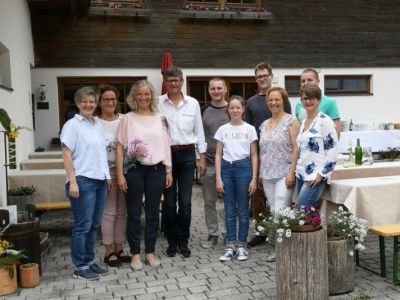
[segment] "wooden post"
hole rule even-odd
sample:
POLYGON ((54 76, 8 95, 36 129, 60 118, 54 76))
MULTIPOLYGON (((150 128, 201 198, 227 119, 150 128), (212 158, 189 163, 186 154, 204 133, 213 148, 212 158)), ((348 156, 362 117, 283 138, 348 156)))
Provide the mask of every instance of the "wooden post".
POLYGON ((328 269, 327 244, 326 232, 321 229, 313 232, 293 232, 291 238, 284 238, 282 243, 276 243, 277 256, 276 267, 276 274, 277 296, 277 300, 324 300, 329 298, 328 277, 328 269))
POLYGON ((329 278, 329 294, 332 295, 346 293, 353 290, 355 285, 354 276, 355 267, 354 264, 354 257, 349 255, 350 247, 349 243, 347 239, 337 240, 328 240, 327 244, 328 254, 329 278))

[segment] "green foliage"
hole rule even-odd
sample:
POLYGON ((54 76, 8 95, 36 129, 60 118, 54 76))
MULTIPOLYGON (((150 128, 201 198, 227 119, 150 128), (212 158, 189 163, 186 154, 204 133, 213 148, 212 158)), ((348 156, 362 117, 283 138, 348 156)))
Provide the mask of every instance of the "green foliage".
POLYGON ((6 131, 10 131, 10 128, 11 120, 8 114, 4 109, 0 108, 0 122, 6 131))
POLYGON ((13 188, 11 188, 8 190, 9 196, 19 196, 30 195, 34 195, 37 191, 36 187, 32 186, 21 186, 13 188))

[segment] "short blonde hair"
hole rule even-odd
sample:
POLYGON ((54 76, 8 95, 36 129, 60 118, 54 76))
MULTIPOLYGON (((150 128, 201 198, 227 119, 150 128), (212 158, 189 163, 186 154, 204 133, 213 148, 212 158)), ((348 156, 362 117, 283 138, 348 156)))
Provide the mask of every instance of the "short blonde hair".
POLYGON ((148 80, 140 80, 138 81, 132 85, 130 92, 128 95, 126 100, 128 104, 132 111, 137 112, 138 107, 137 106, 136 97, 140 88, 144 86, 148 86, 150 90, 151 94, 151 98, 150 109, 152 112, 157 111, 157 109, 158 99, 153 86, 148 80))

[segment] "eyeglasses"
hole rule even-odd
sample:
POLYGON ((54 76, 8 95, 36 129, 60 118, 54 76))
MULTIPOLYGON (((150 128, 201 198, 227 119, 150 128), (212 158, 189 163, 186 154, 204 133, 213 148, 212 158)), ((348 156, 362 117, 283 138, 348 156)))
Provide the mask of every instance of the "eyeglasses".
POLYGON ((269 74, 263 74, 265 75, 260 75, 256 76, 256 80, 261 80, 269 78, 271 75, 269 74))
POLYGON ((107 103, 107 102, 110 103, 115 102, 118 100, 115 98, 102 98, 102 100, 100 101, 107 103))
POLYGON ((169 79, 165 81, 169 84, 176 84, 182 81, 180 80, 182 79, 169 79))
POLYGON ((317 99, 315 98, 311 98, 305 97, 301 99, 303 100, 301 101, 305 102, 309 101, 310 102, 315 102, 313 101, 317 99))

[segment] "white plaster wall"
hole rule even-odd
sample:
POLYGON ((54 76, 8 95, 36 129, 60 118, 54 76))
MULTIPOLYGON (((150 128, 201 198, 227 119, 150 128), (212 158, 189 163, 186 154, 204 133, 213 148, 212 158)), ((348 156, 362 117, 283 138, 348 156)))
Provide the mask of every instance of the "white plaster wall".
MULTIPOLYGON (((0 0, 0 41, 10 50, 11 82, 13 91, 8 91, 0 88, 0 107, 5 109, 13 121, 18 125, 32 128, 31 78, 31 67, 34 63, 33 46, 31 33, 30 16, 27 2, 24 0, 0 0)), ((16 139, 17 159, 17 163, 22 160, 27 158, 28 153, 33 150, 34 138, 33 132, 22 130, 20 136, 16 139)), ((4 151, 3 136, 1 136, 0 143, 0 206, 4 206, 6 199, 5 177, 4 162, 4 151)))
MULTIPOLYGON (((324 69, 318 69, 321 80, 320 88, 324 90, 324 75, 345 74, 349 74, 353 75, 360 74, 372 74, 372 89, 373 95, 363 96, 338 96, 336 98, 343 121, 352 118, 354 123, 365 123, 372 124, 373 119, 376 123, 383 122, 400 122, 400 117, 397 112, 397 100, 395 88, 400 85, 400 68, 355 68, 351 69, 328 68, 324 69)), ((46 84, 47 88, 47 98, 50 104, 50 110, 44 110, 36 111, 36 120, 35 145, 40 146, 48 147, 52 137, 56 137, 59 131, 58 124, 58 98, 57 77, 80 76, 146 76, 154 85, 159 94, 161 90, 162 78, 159 69, 81 69, 37 68, 32 71, 32 90, 36 90, 40 84, 46 84)), ((252 68, 247 69, 183 69, 184 76, 253 76, 254 72, 252 68)), ((285 75, 299 75, 303 69, 274 69, 274 86, 284 86, 284 79, 285 75)), ((295 103, 300 100, 296 97, 290 99, 294 111, 295 103)), ((184 85, 184 92, 186 92, 186 85, 184 85)))

